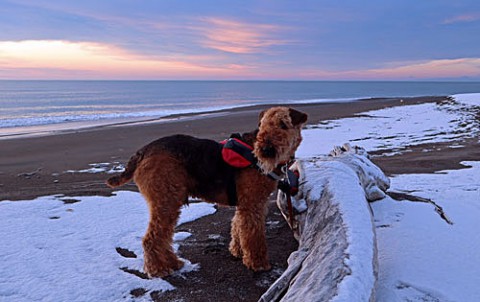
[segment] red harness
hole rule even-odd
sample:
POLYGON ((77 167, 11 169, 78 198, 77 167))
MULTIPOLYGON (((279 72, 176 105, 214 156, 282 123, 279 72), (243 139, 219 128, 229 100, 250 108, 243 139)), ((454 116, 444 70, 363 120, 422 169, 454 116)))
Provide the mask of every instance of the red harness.
POLYGON ((250 166, 255 165, 257 161, 252 152, 254 148, 237 138, 230 138, 219 142, 223 145, 222 152, 222 156, 224 161, 231 166, 238 168, 246 168, 250 166))

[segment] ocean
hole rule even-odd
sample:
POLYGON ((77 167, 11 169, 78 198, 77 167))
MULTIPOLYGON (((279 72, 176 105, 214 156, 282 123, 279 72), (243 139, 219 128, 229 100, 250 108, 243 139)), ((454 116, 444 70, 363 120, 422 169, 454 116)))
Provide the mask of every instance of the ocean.
POLYGON ((192 113, 262 104, 303 103, 332 102, 350 101, 363 98, 387 97, 432 96, 466 93, 480 93, 480 82, 389 82, 367 81, 7 81, 0 81, 0 138, 101 125, 113 124, 125 121, 138 121, 152 119, 180 113, 192 113))

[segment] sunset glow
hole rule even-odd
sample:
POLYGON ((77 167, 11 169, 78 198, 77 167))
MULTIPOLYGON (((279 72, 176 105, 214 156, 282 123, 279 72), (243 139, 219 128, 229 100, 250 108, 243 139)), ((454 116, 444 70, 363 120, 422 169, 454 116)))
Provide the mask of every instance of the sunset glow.
POLYGON ((49 40, 41 41, 31 41, 7 42, 0 42, 0 70, 16 70, 20 75, 23 69, 25 77, 34 70, 38 72, 55 70, 70 71, 76 74, 81 73, 94 77, 105 77, 120 78, 124 75, 142 77, 169 76, 177 76, 187 74, 198 75, 202 74, 223 73, 221 68, 208 67, 180 61, 158 59, 137 55, 108 44, 85 42, 53 41, 49 40))
POLYGON ((363 5, 307 1, 301 7, 285 2, 256 2, 216 4, 214 11, 197 2, 183 7, 179 4, 154 3, 139 1, 134 7, 118 5, 111 1, 103 1, 95 6, 86 3, 38 1, 33 4, 23 1, 10 1, 0 5, 2 31, 0 35, 0 79, 236 79, 361 80, 398 80, 421 79, 429 80, 480 79, 480 43, 476 36, 480 30, 480 5, 461 1, 455 4, 427 4, 423 7, 412 6, 412 12, 405 13, 405 5, 391 3, 373 6, 368 2, 363 5))

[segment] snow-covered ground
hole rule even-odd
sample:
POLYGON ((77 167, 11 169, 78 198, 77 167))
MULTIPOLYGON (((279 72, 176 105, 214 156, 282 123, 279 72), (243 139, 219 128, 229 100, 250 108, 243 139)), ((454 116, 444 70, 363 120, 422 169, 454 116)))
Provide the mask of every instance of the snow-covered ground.
POLYGON ((451 142, 453 146, 459 146, 464 139, 479 137, 480 131, 479 123, 475 121, 476 117, 474 107, 480 110, 480 94, 453 95, 453 100, 441 104, 431 103, 400 106, 366 112, 357 115, 356 117, 325 121, 318 125, 310 126, 303 133, 304 140, 297 153, 297 157, 312 157, 322 154, 328 154, 332 147, 348 142, 352 145, 360 145, 368 151, 379 150, 392 150, 396 152, 402 152, 405 147, 420 144, 444 142, 451 142))
POLYGON ((380 267, 377 293, 378 301, 480 301, 480 191, 480 162, 463 162, 471 168, 432 174, 420 174, 400 175, 392 178, 391 190, 406 192, 432 200, 442 207, 453 225, 448 224, 438 216, 431 204, 419 202, 398 201, 388 198, 372 204, 375 216, 380 267))
MULTIPOLYGON (((442 208, 454 225, 449 224, 440 218, 432 204, 420 202, 404 201, 399 202, 387 197, 372 204, 376 229, 379 261, 379 278, 377 286, 377 301, 385 302, 406 301, 459 301, 480 301, 480 233, 480 220, 480 162, 462 162, 468 168, 454 171, 442 171, 435 174, 419 174, 397 175, 391 179, 391 191, 403 192, 432 200, 442 208)), ((453 147, 460 146, 463 140, 469 138, 479 138, 480 129, 477 115, 480 111, 480 94, 454 95, 453 100, 442 104, 425 104, 404 106, 366 112, 356 117, 330 121, 311 127, 303 132, 304 140, 297 153, 298 157, 305 158, 328 154, 333 145, 340 145, 346 142, 364 147, 369 151, 381 150, 392 150, 396 153, 405 151, 405 147, 426 143, 447 142, 453 147)))
MULTIPOLYGON (((162 279, 143 279, 131 273, 142 270, 143 256, 141 241, 148 219, 148 212, 142 197, 138 193, 119 191, 112 197, 78 197, 48 196, 29 201, 0 201, 0 301, 107 301, 132 300, 131 290, 137 288, 168 290, 174 287, 162 279)), ((467 169, 424 175, 399 175, 392 178, 392 190, 406 192, 431 199, 441 206, 454 224, 450 225, 441 219, 430 204, 394 201, 388 197, 372 204, 376 223, 379 255, 378 301, 480 301, 480 256, 480 223, 477 218, 480 214, 480 162, 466 162, 467 169)), ((403 153, 405 146, 439 142, 450 142, 453 147, 460 145, 465 138, 478 138, 480 131, 477 116, 480 104, 480 94, 454 96, 454 100, 440 104, 426 104, 402 106, 363 113, 357 117, 328 121, 303 131, 304 140, 297 154, 302 159, 326 154, 335 146, 346 142, 364 147, 368 151, 385 149, 403 153)), ((183 209, 181 223, 215 212, 212 204, 196 203, 183 209)), ((99 172, 93 169, 111 170, 114 164, 94 164, 91 170, 69 172, 99 172)), ((175 235, 177 243, 187 237, 189 233, 180 233, 175 235)), ((184 271, 199 268, 188 262, 184 271)))
MULTIPOLYGON (((135 271, 143 271, 142 237, 146 229, 148 221, 148 210, 145 202, 139 192, 119 191, 112 197, 78 197, 48 196, 29 201, 0 201, 0 227, 2 234, 0 238, 0 301, 108 301, 131 300, 130 291, 137 288, 143 288, 147 290, 170 290, 174 287, 162 279, 143 279, 131 273, 135 271)), ((215 212, 214 204, 202 203, 193 203, 183 208, 178 224, 191 221, 215 212)), ((198 268, 187 260, 179 274, 198 268)), ((188 237, 190 233, 180 232, 175 234, 174 240, 178 242, 188 237)))

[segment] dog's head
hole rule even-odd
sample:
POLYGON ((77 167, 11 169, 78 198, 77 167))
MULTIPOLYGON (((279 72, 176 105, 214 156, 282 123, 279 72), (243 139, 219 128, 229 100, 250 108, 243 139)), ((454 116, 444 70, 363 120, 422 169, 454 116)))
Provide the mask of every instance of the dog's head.
POLYGON ((254 146, 254 154, 257 158, 264 173, 268 173, 274 170, 279 164, 288 162, 293 157, 295 152, 302 140, 301 133, 301 128, 307 120, 307 114, 301 112, 287 107, 273 107, 260 113, 259 120, 259 129, 254 146))

